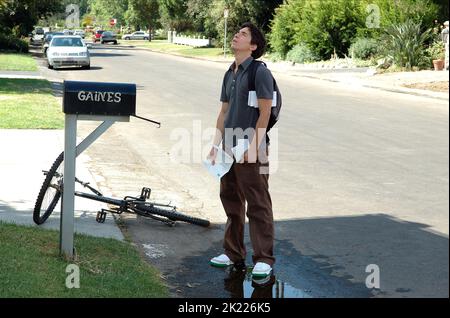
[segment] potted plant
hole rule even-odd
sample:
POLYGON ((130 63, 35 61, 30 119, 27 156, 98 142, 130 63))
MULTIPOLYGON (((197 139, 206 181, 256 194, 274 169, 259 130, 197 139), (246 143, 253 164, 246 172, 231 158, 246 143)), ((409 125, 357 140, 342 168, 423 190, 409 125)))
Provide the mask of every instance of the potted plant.
POLYGON ((444 69, 445 59, 445 50, 444 43, 440 41, 435 41, 427 50, 430 57, 433 63, 434 69, 437 71, 442 70, 444 69))

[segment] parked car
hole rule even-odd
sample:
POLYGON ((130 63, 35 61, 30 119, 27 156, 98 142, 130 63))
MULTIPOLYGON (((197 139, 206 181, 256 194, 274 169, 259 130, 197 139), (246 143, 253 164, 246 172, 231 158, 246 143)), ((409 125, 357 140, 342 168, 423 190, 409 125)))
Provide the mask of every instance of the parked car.
POLYGON ((74 35, 74 32, 73 31, 68 29, 64 29, 63 31, 64 35, 74 35))
POLYGON ((103 32, 106 32, 103 30, 96 30, 93 34, 92 40, 95 44, 96 42, 101 40, 101 36, 103 32))
POLYGON ((30 35, 30 44, 42 44, 44 39, 44 36, 45 32, 43 28, 37 27, 30 35))
POLYGON ((101 44, 112 42, 114 43, 112 44, 117 44, 117 39, 115 34, 109 31, 106 31, 102 33, 100 38, 101 44))
POLYGON ((42 51, 44 55, 45 56, 46 56, 49 45, 53 37, 57 35, 64 35, 64 33, 62 32, 46 32, 44 39, 44 41, 42 51))
POLYGON ((73 35, 78 35, 82 38, 84 39, 85 37, 85 32, 82 30, 75 30, 73 35))
POLYGON ((148 33, 141 31, 137 31, 130 34, 126 34, 122 36, 122 39, 127 40, 149 40, 150 35, 148 33))
POLYGON ((80 36, 57 35, 53 37, 50 43, 49 47, 47 51, 47 56, 48 68, 52 69, 67 66, 80 66, 85 69, 90 69, 90 58, 89 47, 80 36))

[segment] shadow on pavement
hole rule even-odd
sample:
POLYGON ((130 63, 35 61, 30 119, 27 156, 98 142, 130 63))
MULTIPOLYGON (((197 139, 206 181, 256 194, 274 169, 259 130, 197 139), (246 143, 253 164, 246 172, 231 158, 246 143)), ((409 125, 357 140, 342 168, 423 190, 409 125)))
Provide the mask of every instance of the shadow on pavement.
POLYGON ((91 52, 90 55, 92 57, 113 57, 126 56, 130 56, 130 54, 116 53, 97 53, 91 52))
MULTIPOLYGON (((426 225, 399 220, 385 214, 371 214, 359 216, 280 221, 276 222, 275 256, 277 261, 274 267, 276 278, 271 296, 298 297, 358 297, 448 297, 448 237, 428 231, 426 225), (372 272, 366 270, 369 264, 378 265, 380 273, 380 289, 370 289, 366 287, 366 280, 372 272), (275 286, 285 286, 284 292, 275 293, 275 286)), ((173 297, 234 297, 242 294, 246 297, 252 297, 255 288, 245 275, 230 277, 230 271, 209 267, 209 259, 222 253, 223 226, 210 230, 187 224, 180 224, 172 229, 151 221, 137 219, 124 221, 133 239, 144 252, 148 261, 159 268, 167 279, 173 297), (146 253, 146 247, 159 249, 159 254, 146 253)), ((247 266, 252 265, 251 258, 252 250, 248 235, 245 238, 248 253, 246 262, 247 266)))

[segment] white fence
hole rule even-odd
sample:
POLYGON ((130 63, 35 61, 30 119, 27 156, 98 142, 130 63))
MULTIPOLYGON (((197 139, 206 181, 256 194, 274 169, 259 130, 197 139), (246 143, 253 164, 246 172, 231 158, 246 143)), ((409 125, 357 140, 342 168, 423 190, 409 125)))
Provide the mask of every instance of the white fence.
POLYGON ((168 41, 175 44, 184 45, 195 47, 206 47, 211 45, 211 40, 204 37, 194 37, 178 36, 176 32, 177 31, 168 31, 168 41))

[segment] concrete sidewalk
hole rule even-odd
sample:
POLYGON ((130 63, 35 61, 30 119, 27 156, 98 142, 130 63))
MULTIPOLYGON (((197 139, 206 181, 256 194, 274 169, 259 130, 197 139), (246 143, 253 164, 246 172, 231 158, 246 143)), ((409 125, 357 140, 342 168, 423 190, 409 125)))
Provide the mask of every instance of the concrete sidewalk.
MULTIPOLYGON (((25 225, 36 226, 33 221, 32 216, 36 198, 41 187, 44 177, 42 170, 49 170, 52 164, 64 147, 64 138, 63 130, 0 130, 0 221, 25 225)), ((124 240, 122 233, 112 217, 109 213, 104 224, 100 224, 95 221, 97 211, 102 208, 106 208, 106 204, 81 198, 75 198, 75 232, 98 237, 104 237, 124 240)), ((84 182, 89 182, 96 188, 96 183, 93 176, 85 167, 90 158, 82 154, 77 159, 76 176, 84 182)), ((39 227, 59 230, 60 222, 60 201, 49 219, 39 227)), ((77 185, 76 190, 85 191, 81 186, 77 185)))
POLYGON ((280 72, 288 75, 343 83, 355 88, 362 87, 378 89, 393 92, 433 98, 444 100, 449 100, 448 92, 438 92, 429 90, 412 88, 405 87, 404 85, 408 85, 420 83, 449 82, 449 71, 437 71, 425 70, 414 72, 396 72, 380 74, 374 74, 374 68, 355 68, 351 69, 347 68, 335 69, 319 69, 307 68, 301 65, 293 65, 287 62, 266 62, 268 68, 275 72, 280 72))
POLYGON ((0 78, 4 78, 23 79, 44 79, 44 77, 40 75, 40 71, 7 71, 1 70, 0 73, 0 78))

